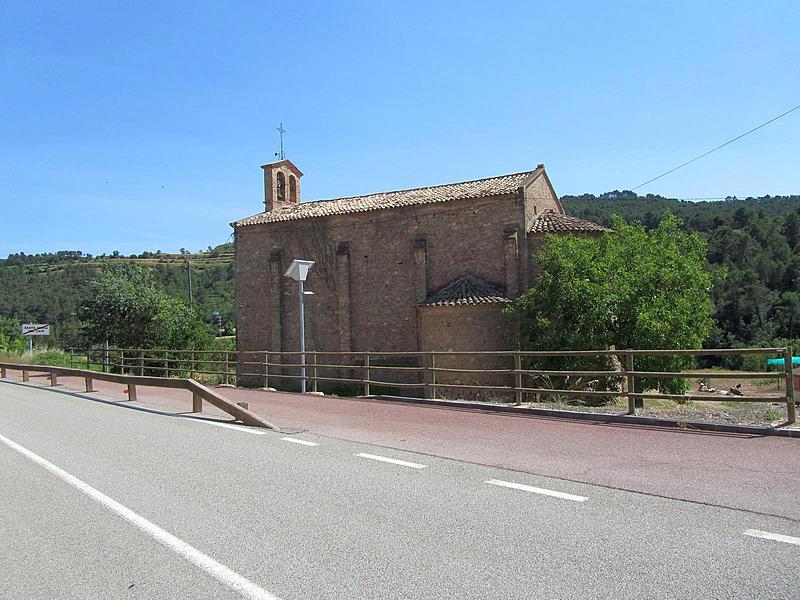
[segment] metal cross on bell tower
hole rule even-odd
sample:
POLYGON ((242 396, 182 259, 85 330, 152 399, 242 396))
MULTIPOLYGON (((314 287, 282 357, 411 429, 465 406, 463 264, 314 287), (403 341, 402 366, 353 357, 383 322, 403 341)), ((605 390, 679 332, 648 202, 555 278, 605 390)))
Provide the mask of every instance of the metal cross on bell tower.
POLYGON ((285 155, 283 145, 283 135, 287 132, 283 128, 282 123, 280 123, 278 128, 276 128, 279 133, 280 139, 280 152, 275 154, 281 160, 285 160, 285 155))

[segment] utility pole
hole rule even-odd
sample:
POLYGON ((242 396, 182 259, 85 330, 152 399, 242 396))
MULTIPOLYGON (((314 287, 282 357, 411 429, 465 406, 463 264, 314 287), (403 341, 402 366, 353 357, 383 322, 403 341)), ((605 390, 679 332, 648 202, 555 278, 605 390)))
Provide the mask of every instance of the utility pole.
POLYGON ((188 295, 189 303, 190 307, 193 306, 193 296, 192 285, 191 266, 190 261, 186 259, 187 274, 188 282, 188 295))

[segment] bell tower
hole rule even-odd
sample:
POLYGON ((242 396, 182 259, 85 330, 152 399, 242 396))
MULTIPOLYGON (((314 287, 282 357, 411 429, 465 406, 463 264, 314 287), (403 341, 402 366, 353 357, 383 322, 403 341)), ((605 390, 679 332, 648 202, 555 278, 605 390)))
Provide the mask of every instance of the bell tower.
POLYGON ((277 162, 265 164, 260 167, 264 170, 265 212, 269 212, 294 205, 300 202, 300 179, 303 174, 290 160, 284 159, 277 162))

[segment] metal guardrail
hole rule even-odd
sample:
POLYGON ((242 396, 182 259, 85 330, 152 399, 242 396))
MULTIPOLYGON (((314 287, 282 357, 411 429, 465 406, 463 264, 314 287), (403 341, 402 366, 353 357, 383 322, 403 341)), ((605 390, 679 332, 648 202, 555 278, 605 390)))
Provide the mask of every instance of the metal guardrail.
MULTIPOLYGON (((324 351, 305 352, 306 381, 311 383, 311 391, 318 392, 320 383, 353 386, 368 397, 374 388, 393 388, 422 389, 426 397, 435 399, 443 391, 460 390, 506 394, 520 405, 526 397, 573 397, 626 398, 628 414, 634 414, 644 400, 768 402, 786 403, 787 423, 796 423, 795 387, 791 347, 771 348, 672 350, 511 351, 342 352, 324 351), (636 391, 636 381, 641 378, 770 379, 784 380, 782 394, 751 396, 718 396, 699 394, 668 394, 649 391, 636 391), (740 371, 649 371, 636 369, 636 361, 644 358, 671 357, 748 356, 779 356, 785 360, 781 371, 744 372, 740 371), (547 358, 586 358, 607 357, 616 362, 616 370, 543 369, 523 368, 527 363, 547 358), (612 378, 620 381, 619 390, 575 389, 556 387, 546 378, 612 378), (477 368, 464 364, 469 360, 495 368, 477 368)), ((216 377, 217 382, 229 385, 244 380, 258 381, 265 389, 276 381, 301 381, 301 352, 245 351, 223 350, 111 349, 71 348, 71 366, 97 367, 107 372, 155 374, 162 378, 181 376, 216 377)))
POLYGON ((148 386, 189 390, 192 394, 192 412, 201 412, 204 400, 245 424, 277 430, 277 427, 259 416, 225 398, 216 392, 192 379, 180 379, 135 375, 129 375, 92 371, 94 370, 41 365, 33 365, 2 362, 0 366, 0 378, 7 378, 8 371, 21 371, 23 383, 30 381, 30 373, 46 373, 52 386, 58 385, 58 377, 78 377, 84 379, 85 391, 90 392, 95 391, 93 381, 98 380, 122 384, 127 386, 128 399, 133 401, 137 399, 137 386, 148 386))

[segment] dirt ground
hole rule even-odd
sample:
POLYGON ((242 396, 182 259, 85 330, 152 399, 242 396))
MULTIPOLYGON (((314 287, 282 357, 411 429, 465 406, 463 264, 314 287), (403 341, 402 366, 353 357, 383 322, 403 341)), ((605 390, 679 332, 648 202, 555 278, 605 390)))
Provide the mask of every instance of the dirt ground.
MULTIPOLYGON (((689 401, 682 403, 666 400, 657 400, 645 399, 644 408, 637 409, 637 415, 691 422, 705 422, 763 426, 775 426, 786 422, 786 402, 738 402, 735 395, 729 391, 737 388, 744 396, 771 396, 782 395, 785 391, 783 379, 765 380, 749 380, 741 378, 729 379, 709 379, 709 385, 718 392, 701 392, 699 388, 699 380, 692 380, 691 395, 708 395, 708 400, 689 401)), ((627 412, 627 400, 621 396, 613 402, 602 406, 588 406, 579 403, 557 402, 524 402, 520 407, 543 408, 609 414, 621 414, 627 412)), ((489 402, 511 404, 508 402, 489 402)))

